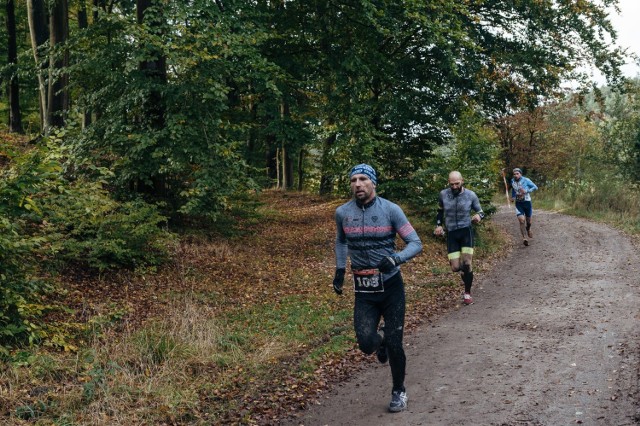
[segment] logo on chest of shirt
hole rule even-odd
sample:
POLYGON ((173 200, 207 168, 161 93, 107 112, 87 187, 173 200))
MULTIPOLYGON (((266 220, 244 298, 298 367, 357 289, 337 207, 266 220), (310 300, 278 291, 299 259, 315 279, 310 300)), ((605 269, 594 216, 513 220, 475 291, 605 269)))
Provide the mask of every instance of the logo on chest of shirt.
POLYGON ((377 216, 372 216, 372 218, 371 218, 373 222, 377 222, 378 218, 377 216))

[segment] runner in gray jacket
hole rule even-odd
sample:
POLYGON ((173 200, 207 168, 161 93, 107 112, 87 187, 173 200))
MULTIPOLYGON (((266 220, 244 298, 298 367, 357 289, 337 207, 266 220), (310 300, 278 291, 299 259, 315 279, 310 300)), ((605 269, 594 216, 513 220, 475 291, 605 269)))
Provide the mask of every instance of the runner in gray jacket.
POLYGON ((470 293, 473 280, 472 261, 474 246, 472 223, 479 223, 485 215, 476 194, 463 186, 464 181, 459 171, 452 171, 449 175, 449 188, 440 191, 436 223, 435 235, 444 235, 443 220, 448 232, 447 236, 448 258, 453 272, 460 272, 465 289, 463 295, 463 304, 468 305, 472 304, 473 300, 470 293), (472 211, 476 212, 473 216, 469 215, 472 211))
POLYGON ((402 343, 403 339, 405 308, 405 289, 399 266, 421 252, 422 244, 416 232, 399 206, 376 195, 377 174, 370 165, 359 164, 350 171, 350 184, 354 199, 337 208, 335 217, 336 223, 336 268, 333 287, 338 296, 342 294, 347 261, 350 256, 354 285, 355 298, 354 311, 354 327, 360 349, 367 354, 375 353, 382 364, 389 360, 393 383, 389 412, 403 411, 407 406, 407 393, 404 385, 406 358, 402 343), (396 235, 400 236, 406 244, 403 250, 396 252, 396 235), (384 326, 379 327, 380 319, 384 317, 384 326))

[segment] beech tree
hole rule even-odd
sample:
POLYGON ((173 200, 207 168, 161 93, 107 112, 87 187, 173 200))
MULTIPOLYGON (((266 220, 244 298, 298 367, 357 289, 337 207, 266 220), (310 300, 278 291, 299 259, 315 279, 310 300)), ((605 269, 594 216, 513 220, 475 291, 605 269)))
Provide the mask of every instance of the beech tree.
POLYGON ((603 161, 599 163, 601 168, 605 165, 616 171, 614 177, 626 183, 640 184, 640 82, 636 78, 627 86, 627 90, 623 92, 606 92, 602 109, 596 109, 595 119, 593 121, 597 124, 602 136, 604 150, 603 161))
POLYGON ((49 28, 48 15, 44 0, 27 0, 27 13, 30 32, 30 37, 35 65, 35 71, 38 81, 39 101, 40 119, 41 129, 48 129, 50 125, 49 105, 48 98, 49 93, 47 77, 46 73, 49 55, 45 50, 45 45, 49 36, 49 28))
POLYGON ((65 122, 65 115, 68 109, 69 103, 68 92, 67 88, 68 82, 68 76, 66 68, 69 62, 68 51, 65 46, 69 33, 68 10, 68 5, 67 0, 55 0, 51 5, 49 31, 49 40, 50 52, 49 54, 47 107, 48 121, 51 126, 58 127, 63 127, 65 122))
POLYGON ((23 133, 20 104, 19 87, 19 79, 16 70, 18 60, 17 49, 16 23, 15 16, 15 7, 14 0, 6 0, 6 24, 8 43, 7 54, 8 52, 8 63, 12 68, 7 85, 7 94, 9 106, 9 118, 8 123, 10 132, 19 133, 23 133))
POLYGON ((443 0, 436 2, 404 2, 348 1, 344 2, 294 1, 282 3, 274 20, 277 38, 266 43, 265 55, 276 62, 287 75, 305 82, 319 97, 306 97, 318 122, 321 158, 321 192, 327 192, 353 161, 366 160, 378 163, 389 177, 404 179, 430 159, 430 150, 452 137, 451 129, 465 110, 473 109, 489 119, 533 108, 541 101, 562 94, 562 81, 583 78, 579 70, 585 64, 594 63, 603 69, 612 80, 618 78, 623 53, 608 42, 607 35, 615 35, 604 8, 616 3, 553 1, 545 2, 533 1, 510 2, 494 1, 462 2, 443 0))
POLYGON ((94 0, 91 24, 81 2, 71 4, 79 18, 78 29, 64 25, 66 1, 53 2, 49 20, 42 0, 29 0, 29 18, 40 86, 43 128, 48 128, 53 117, 72 119, 69 128, 85 129, 67 133, 64 143, 70 145, 77 171, 90 173, 90 165, 107 167, 112 171, 111 186, 121 198, 143 193, 151 200, 164 202, 171 214, 215 216, 231 209, 234 198, 241 198, 247 188, 275 186, 291 188, 297 175, 298 187, 329 193, 344 187, 345 172, 353 162, 372 162, 388 180, 410 184, 412 176, 430 167, 435 148, 451 141, 463 114, 494 121, 529 110, 562 94, 563 80, 580 78, 580 67, 593 63, 615 81, 623 55, 612 43, 616 38, 605 11, 617 1, 526 0, 515 2, 492 0, 461 2, 456 0, 410 1, 345 0, 337 3, 317 0, 264 1, 226 0, 94 0), (94 119, 74 128, 72 123, 91 110, 94 119), (70 87, 74 96, 73 111, 64 97, 70 87), (62 62, 46 62, 49 54, 58 61, 70 58, 67 66, 62 62), (45 39, 38 29, 49 28, 45 39))

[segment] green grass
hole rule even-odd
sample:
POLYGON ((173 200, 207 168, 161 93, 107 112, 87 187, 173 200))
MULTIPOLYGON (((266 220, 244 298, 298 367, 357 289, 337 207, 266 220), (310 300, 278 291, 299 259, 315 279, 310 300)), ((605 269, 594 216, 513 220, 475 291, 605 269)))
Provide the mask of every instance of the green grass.
POLYGON ((597 185, 573 188, 569 190, 557 190, 551 189, 537 191, 535 202, 537 208, 554 211, 585 218, 610 225, 630 234, 635 235, 640 234, 640 191, 636 188, 631 188, 620 183, 606 182, 597 185))
POLYGON ((179 424, 207 424, 206 420, 194 418, 190 413, 202 409, 202 398, 206 395, 220 395, 226 402, 222 404, 216 403, 209 408, 209 421, 221 421, 225 411, 237 408, 243 391, 253 382, 270 383, 279 373, 277 366, 281 360, 295 360, 291 371, 292 377, 309 377, 327 357, 339 356, 354 345, 351 327, 351 310, 327 298, 310 299, 307 295, 292 295, 283 298, 275 304, 267 303, 231 311, 223 318, 218 318, 195 300, 180 301, 165 320, 154 321, 117 339, 98 339, 92 348, 63 359, 37 350, 22 352, 0 378, 0 382, 64 383, 67 389, 63 399, 52 393, 51 385, 45 385, 46 393, 15 407, 12 418, 17 421, 33 421, 38 418, 68 422, 65 412, 71 410, 90 423, 100 424, 101 407, 110 407, 112 424, 124 424, 137 418, 151 424, 180 420, 179 424), (127 412, 130 406, 144 407, 134 417, 127 412))

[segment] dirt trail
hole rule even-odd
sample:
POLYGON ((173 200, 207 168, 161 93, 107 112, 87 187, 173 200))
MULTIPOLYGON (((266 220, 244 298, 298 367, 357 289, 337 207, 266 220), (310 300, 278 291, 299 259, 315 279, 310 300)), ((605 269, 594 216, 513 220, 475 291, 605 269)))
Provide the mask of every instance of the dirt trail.
POLYGON ((519 239, 513 211, 503 208, 492 219, 512 234, 514 249, 492 272, 476 274, 473 293, 476 303, 455 310, 431 324, 425 324, 406 338, 408 410, 397 415, 386 412, 390 396, 390 372, 387 365, 374 365, 332 392, 297 419, 284 424, 312 426, 321 425, 640 425, 639 359, 640 355, 640 275, 639 256, 628 238, 610 227, 563 215, 538 211, 534 213, 534 241, 526 248, 519 239))

